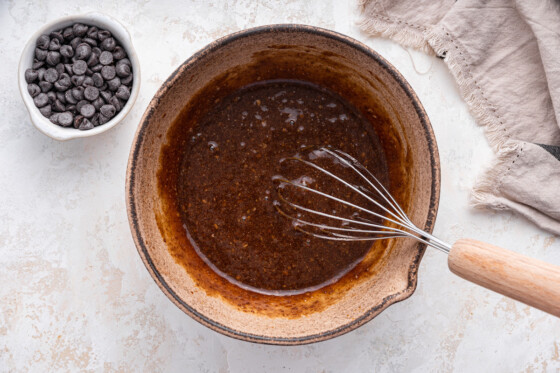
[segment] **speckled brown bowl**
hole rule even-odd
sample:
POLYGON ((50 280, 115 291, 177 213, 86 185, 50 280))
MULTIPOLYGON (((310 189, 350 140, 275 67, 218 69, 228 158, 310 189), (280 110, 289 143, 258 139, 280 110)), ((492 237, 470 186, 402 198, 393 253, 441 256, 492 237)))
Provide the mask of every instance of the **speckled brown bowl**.
POLYGON ((139 253, 151 275, 162 290, 179 308, 199 322, 223 334, 247 341, 271 344, 295 345, 325 340, 353 330, 371 319, 393 303, 406 299, 416 288, 418 267, 426 246, 409 239, 378 241, 361 263, 336 283, 311 293, 282 297, 258 294, 238 288, 213 272, 195 255, 187 240, 172 233, 170 216, 174 214, 170 202, 163 198, 158 187, 158 169, 174 165, 163 164, 162 150, 170 140, 169 130, 174 121, 181 116, 204 112, 214 101, 240 87, 258 80, 273 79, 297 79, 312 82, 336 92, 356 107, 371 122, 379 136, 389 165, 390 189, 415 223, 428 232, 432 230, 439 199, 440 177, 438 154, 434 135, 425 111, 409 85, 393 66, 368 47, 346 36, 327 30, 301 25, 274 25, 255 28, 230 35, 214 42, 187 60, 171 75, 154 96, 143 117, 132 146, 128 167, 126 186, 128 214, 133 237, 139 253), (171 249, 185 250, 190 259, 187 267, 178 264, 169 253, 171 249))

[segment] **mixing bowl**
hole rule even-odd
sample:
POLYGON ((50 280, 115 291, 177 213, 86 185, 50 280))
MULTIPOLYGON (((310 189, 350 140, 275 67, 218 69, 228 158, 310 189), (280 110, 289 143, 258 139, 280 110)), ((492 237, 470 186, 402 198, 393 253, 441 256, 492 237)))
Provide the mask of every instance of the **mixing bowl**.
POLYGON ((192 248, 185 234, 176 234, 177 206, 160 188, 162 172, 177 167, 179 161, 165 155, 164 149, 176 140, 171 130, 177 119, 183 117, 197 117, 206 112, 215 102, 247 84, 274 79, 292 79, 314 83, 339 95, 361 112, 373 126, 380 139, 389 169, 389 189, 419 228, 431 233, 438 205, 440 182, 439 159, 434 135, 424 109, 410 86, 396 69, 371 49, 351 38, 328 30, 302 25, 273 25, 250 29, 227 36, 212 43, 188 59, 165 81, 148 106, 133 142, 128 165, 126 187, 129 222, 137 249, 150 274, 164 293, 182 310, 196 320, 218 332, 243 340, 262 343, 292 345, 321 341, 351 331, 370 320, 392 304, 410 296, 416 288, 418 267, 426 246, 409 239, 376 242, 362 261, 336 283, 312 292, 290 296, 278 296, 261 294, 237 287, 211 270, 192 248), (182 265, 173 258, 172 252, 182 252, 188 265, 182 265))

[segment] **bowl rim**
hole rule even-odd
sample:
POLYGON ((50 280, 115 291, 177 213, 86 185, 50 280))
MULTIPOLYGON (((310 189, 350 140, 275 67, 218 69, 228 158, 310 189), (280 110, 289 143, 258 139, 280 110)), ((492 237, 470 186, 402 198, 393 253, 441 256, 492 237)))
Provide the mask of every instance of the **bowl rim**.
POLYGON ((396 68, 372 49, 357 40, 343 34, 323 28, 301 24, 273 24, 247 29, 224 36, 205 46, 182 63, 162 84, 148 105, 135 134, 131 148, 127 169, 125 190, 129 223, 136 248, 143 262, 153 279, 159 287, 173 303, 192 318, 213 330, 230 337, 255 343, 277 345, 302 345, 326 340, 349 332, 364 324, 391 305, 406 299, 412 295, 417 285, 418 267, 426 248, 425 244, 419 243, 415 246, 417 250, 408 272, 408 282, 406 288, 384 298, 381 303, 365 312, 359 317, 348 323, 334 329, 311 335, 296 337, 274 337, 242 332, 217 322, 198 312, 177 295, 159 272, 150 256, 141 234, 135 201, 135 173, 138 163, 138 155, 144 140, 145 130, 161 98, 184 71, 188 71, 200 58, 238 39, 265 33, 288 32, 302 32, 323 36, 348 45, 376 60, 399 84, 411 101, 422 125, 430 153, 431 183, 431 191, 429 207, 424 229, 428 233, 432 232, 439 203, 440 185, 440 166, 439 155, 435 136, 426 112, 412 88, 396 68))
POLYGON ((58 18, 45 24, 30 36, 21 53, 18 69, 18 87, 32 123, 40 132, 52 138, 60 141, 93 136, 104 132, 112 128, 122 121, 130 111, 138 96, 141 82, 140 63, 129 32, 120 22, 108 15, 96 11, 77 15, 71 15, 58 18), (28 94, 25 78, 25 70, 30 67, 28 59, 34 49, 37 38, 41 35, 78 22, 94 25, 108 30, 117 37, 126 51, 134 72, 133 81, 130 97, 120 112, 108 122, 90 130, 84 131, 71 127, 62 127, 52 123, 49 119, 43 116, 33 102, 33 98, 28 94))

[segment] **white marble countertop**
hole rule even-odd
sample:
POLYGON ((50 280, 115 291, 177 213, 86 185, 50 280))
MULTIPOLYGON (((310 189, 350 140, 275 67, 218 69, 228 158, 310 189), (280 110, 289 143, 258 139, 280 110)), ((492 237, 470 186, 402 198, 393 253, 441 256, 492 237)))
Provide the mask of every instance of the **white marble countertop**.
POLYGON ((252 344, 225 337, 199 324, 177 309, 156 286, 136 253, 127 222, 124 193, 125 170, 132 137, 147 104, 164 79, 190 55, 214 39, 237 30, 270 23, 303 23, 332 29, 354 37, 372 47, 394 64, 415 89, 431 120, 438 141, 442 172, 441 203, 434 234, 450 242, 462 237, 480 239, 560 265, 560 240, 513 214, 475 211, 468 207, 469 191, 476 177, 490 162, 493 156, 480 127, 476 125, 443 62, 414 51, 409 52, 394 43, 362 35, 355 24, 358 14, 352 2, 329 0, 149 1, 11 1, 0 1, 0 269, 0 371, 279 372, 443 371, 472 372, 556 371, 560 366, 560 320, 478 287, 450 274, 445 255, 429 249, 420 266, 418 288, 410 299, 392 306, 362 328, 332 340, 307 346, 283 347, 252 344), (138 100, 124 123, 96 137, 63 142, 53 141, 33 128, 17 88, 17 66, 21 49, 31 34, 45 23, 60 16, 99 10, 119 19, 131 32, 142 66, 142 86, 138 100))

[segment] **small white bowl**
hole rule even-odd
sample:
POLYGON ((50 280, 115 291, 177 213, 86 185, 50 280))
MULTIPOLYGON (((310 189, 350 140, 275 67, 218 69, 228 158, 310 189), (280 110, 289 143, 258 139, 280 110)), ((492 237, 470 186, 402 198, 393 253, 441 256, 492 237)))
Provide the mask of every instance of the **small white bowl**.
POLYGON ((129 112, 137 98, 140 86, 140 67, 137 55, 134 49, 130 35, 123 25, 107 15, 93 12, 87 14, 64 17, 49 23, 33 34, 25 46, 20 59, 18 75, 20 93, 27 108, 32 122, 36 128, 46 135, 57 140, 63 141, 76 138, 93 136, 106 131, 118 124, 129 112), (132 65, 133 73, 133 82, 130 97, 121 111, 109 121, 90 130, 80 130, 73 127, 64 127, 54 124, 40 113, 27 89, 27 83, 24 76, 26 69, 30 68, 33 62, 34 52, 37 38, 43 34, 49 34, 50 32, 66 28, 75 23, 83 23, 110 31, 125 50, 132 65))

